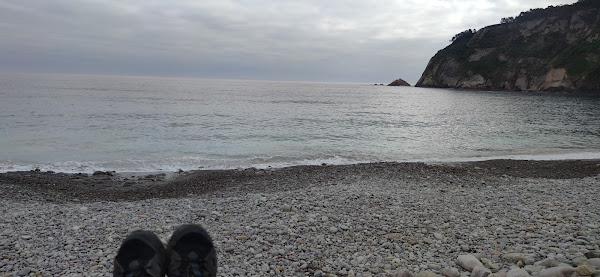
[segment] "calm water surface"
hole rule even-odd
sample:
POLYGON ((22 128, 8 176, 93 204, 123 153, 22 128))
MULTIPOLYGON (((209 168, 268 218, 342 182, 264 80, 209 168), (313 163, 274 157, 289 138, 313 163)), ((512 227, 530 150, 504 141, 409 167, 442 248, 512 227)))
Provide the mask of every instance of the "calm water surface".
POLYGON ((543 159, 578 158, 600 158, 600 97, 506 92, 497 92, 374 86, 370 84, 284 82, 85 75, 32 75, 0 74, 0 172, 37 168, 69 172, 90 172, 96 170, 147 171, 208 168, 273 167, 301 164, 339 164, 374 161, 457 161, 502 158, 543 159))

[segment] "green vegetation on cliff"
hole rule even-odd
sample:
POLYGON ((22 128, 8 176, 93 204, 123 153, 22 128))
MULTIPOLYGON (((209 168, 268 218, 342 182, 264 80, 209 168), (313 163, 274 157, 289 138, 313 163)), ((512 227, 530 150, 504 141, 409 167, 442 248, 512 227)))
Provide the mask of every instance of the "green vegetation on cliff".
POLYGON ((531 10, 513 18, 503 18, 500 24, 489 26, 477 31, 469 30, 459 33, 452 38, 452 44, 437 53, 430 61, 417 86, 513 90, 550 91, 570 91, 583 90, 600 92, 600 0, 581 0, 575 4, 531 10))

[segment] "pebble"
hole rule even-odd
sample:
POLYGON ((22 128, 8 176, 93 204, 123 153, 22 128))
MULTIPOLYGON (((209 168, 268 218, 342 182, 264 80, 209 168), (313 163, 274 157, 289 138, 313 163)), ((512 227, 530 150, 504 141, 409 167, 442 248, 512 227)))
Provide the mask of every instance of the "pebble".
POLYGON ((20 270, 17 273, 18 276, 25 276, 29 275, 32 270, 29 268, 24 268, 20 270))
POLYGON ((559 266, 561 267, 556 267, 544 269, 540 271, 539 276, 542 277, 570 277, 575 271, 576 270, 572 267, 568 266, 559 266))
POLYGON ((515 269, 512 269, 506 273, 506 277, 529 277, 530 275, 526 270, 518 268, 513 268, 515 269))
MULTIPOLYGON (((71 202, 59 204, 34 198, 23 200, 0 198, 0 207, 10 207, 1 212, 0 231, 0 271, 19 276, 45 276, 110 276, 112 261, 123 238, 132 230, 153 230, 163 242, 167 242, 175 229, 183 223, 201 223, 209 232, 217 248, 220 276, 352 276, 429 277, 442 275, 448 277, 526 277, 530 275, 542 277, 569 277, 576 271, 580 274, 590 274, 600 266, 597 223, 600 219, 600 204, 597 200, 600 178, 557 180, 489 176, 484 187, 479 178, 460 176, 450 177, 451 173, 430 174, 430 180, 414 173, 412 178, 374 178, 364 175, 337 176, 336 186, 315 184, 310 186, 300 183, 292 190, 269 189, 259 193, 229 190, 201 196, 190 196, 174 199, 153 199, 120 202, 92 201, 71 202), (442 175, 453 179, 453 183, 437 181, 442 175), (577 267, 555 267, 575 263, 577 267), (523 269, 515 267, 520 262, 523 269)), ((0 190, 16 190, 16 186, 2 185, 0 190)))
POLYGON ((447 277, 460 277, 460 273, 458 269, 457 268, 449 267, 445 267, 442 271, 442 275, 443 275, 447 277))
POLYGON ((583 276, 592 276, 596 273, 596 269, 588 264, 584 263, 575 268, 575 271, 578 275, 583 276))
POLYGON ((477 266, 484 267, 484 266, 477 258, 472 255, 459 255, 456 261, 456 265, 457 264, 466 270, 470 272, 477 266))
POLYGON ((413 274, 408 269, 402 268, 393 272, 388 275, 390 277, 413 277, 413 274))
POLYGON ((600 270, 600 258, 593 258, 585 261, 585 263, 586 263, 591 266, 595 268, 596 270, 600 270))
POLYGON ((470 276, 473 277, 486 277, 490 274, 492 273, 489 269, 483 266, 476 266, 472 271, 470 276))

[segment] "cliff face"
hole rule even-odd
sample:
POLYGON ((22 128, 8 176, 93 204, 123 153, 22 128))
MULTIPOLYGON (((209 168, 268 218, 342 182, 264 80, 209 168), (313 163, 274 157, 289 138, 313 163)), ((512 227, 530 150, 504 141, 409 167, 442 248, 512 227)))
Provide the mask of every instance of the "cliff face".
POLYGON ((431 59, 416 86, 427 87, 471 88, 476 89, 545 91, 588 91, 600 93, 600 0, 583 0, 571 5, 532 10, 515 18, 503 19, 506 23, 486 27, 476 32, 466 31, 456 36, 452 44, 440 51, 431 59))

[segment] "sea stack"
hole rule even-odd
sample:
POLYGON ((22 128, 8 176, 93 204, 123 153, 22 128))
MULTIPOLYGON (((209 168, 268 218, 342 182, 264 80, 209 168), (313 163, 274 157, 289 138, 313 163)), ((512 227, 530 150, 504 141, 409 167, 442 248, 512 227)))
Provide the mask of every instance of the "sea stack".
POLYGON ((400 78, 394 81, 387 85, 390 86, 409 86, 411 85, 402 79, 400 78))

